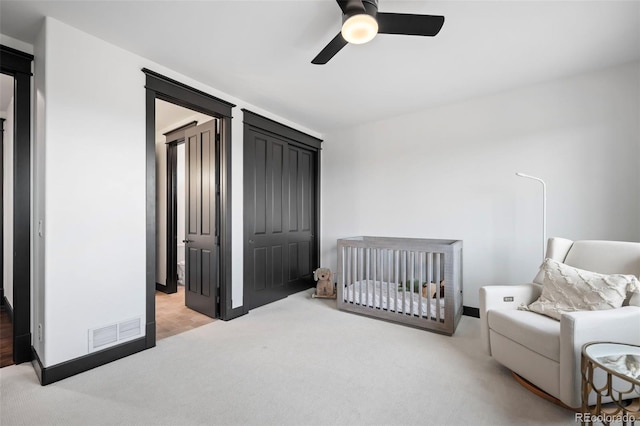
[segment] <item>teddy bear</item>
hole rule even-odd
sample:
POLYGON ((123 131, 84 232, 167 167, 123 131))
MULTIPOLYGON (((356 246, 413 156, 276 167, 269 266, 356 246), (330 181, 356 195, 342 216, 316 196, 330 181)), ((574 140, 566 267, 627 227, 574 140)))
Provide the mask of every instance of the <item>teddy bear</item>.
POLYGON ((319 268, 314 271, 314 280, 317 281, 316 294, 313 296, 331 298, 335 297, 334 287, 333 282, 333 274, 329 268, 319 268))
MULTIPOLYGON (((437 285, 434 283, 430 283, 427 287, 427 283, 423 284, 422 292, 422 296, 424 297, 428 297, 428 292, 427 288, 429 288, 431 293, 431 298, 436 298, 437 296, 437 285)), ((440 298, 444 297, 445 290, 444 289, 444 280, 440 280, 440 298)))
MULTIPOLYGON (((430 291, 431 294, 430 297, 435 299, 437 296, 438 287, 435 283, 431 283, 423 282, 422 285, 422 297, 428 297, 430 291)), ((413 283, 410 281, 403 282, 405 283, 399 287, 400 290, 411 291, 415 293, 418 293, 420 285, 419 280, 413 280, 413 283)), ((440 297, 444 297, 444 280, 440 280, 440 297)))

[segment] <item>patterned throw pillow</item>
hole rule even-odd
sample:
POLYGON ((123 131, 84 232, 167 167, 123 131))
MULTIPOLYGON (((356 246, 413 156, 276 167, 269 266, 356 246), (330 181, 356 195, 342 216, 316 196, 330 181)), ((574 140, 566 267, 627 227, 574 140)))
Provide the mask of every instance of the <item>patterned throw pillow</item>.
POLYGON ((569 266, 551 259, 545 259, 541 267, 544 273, 542 293, 538 300, 527 306, 522 305, 519 309, 528 310, 545 315, 560 321, 562 312, 568 312, 590 310, 599 310, 619 308, 627 296, 627 292, 640 292, 640 283, 635 276, 618 274, 608 275, 587 271, 569 266))

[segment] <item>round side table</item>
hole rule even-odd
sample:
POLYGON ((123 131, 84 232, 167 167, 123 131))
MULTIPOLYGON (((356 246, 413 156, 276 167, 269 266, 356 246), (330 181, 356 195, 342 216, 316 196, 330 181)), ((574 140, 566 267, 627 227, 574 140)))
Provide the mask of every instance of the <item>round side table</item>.
POLYGON ((640 391, 640 346, 635 345, 607 342, 592 342, 584 345, 582 349, 582 425, 597 422, 608 425, 612 422, 620 422, 624 425, 633 425, 636 421, 640 422, 640 399, 638 395, 640 391), (596 396, 595 405, 589 406, 589 398, 592 391, 596 396), (611 398, 611 402, 602 402, 605 397, 607 401, 611 398))

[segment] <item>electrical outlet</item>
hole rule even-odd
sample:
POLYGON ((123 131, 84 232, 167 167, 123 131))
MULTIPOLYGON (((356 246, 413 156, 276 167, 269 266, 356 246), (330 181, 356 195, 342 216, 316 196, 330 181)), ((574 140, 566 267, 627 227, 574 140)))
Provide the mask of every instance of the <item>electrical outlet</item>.
POLYGON ((513 296, 509 296, 507 297, 503 297, 503 301, 506 302, 512 302, 514 301, 514 297, 513 296))
POLYGON ((38 324, 38 339, 41 343, 43 340, 43 331, 42 324, 38 324))

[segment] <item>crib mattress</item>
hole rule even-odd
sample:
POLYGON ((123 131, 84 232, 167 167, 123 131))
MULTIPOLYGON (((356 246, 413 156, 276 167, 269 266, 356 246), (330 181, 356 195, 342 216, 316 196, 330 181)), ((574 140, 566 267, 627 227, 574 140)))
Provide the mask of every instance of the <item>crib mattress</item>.
POLYGON ((402 287, 396 283, 392 283, 368 280, 356 282, 347 286, 344 300, 348 302, 391 311, 407 313, 410 313, 413 306, 413 314, 417 316, 437 318, 438 310, 440 313, 439 319, 443 320, 445 316, 445 297, 427 299, 420 294, 407 291, 403 292, 402 287), (429 305, 429 311, 426 309, 429 305))

